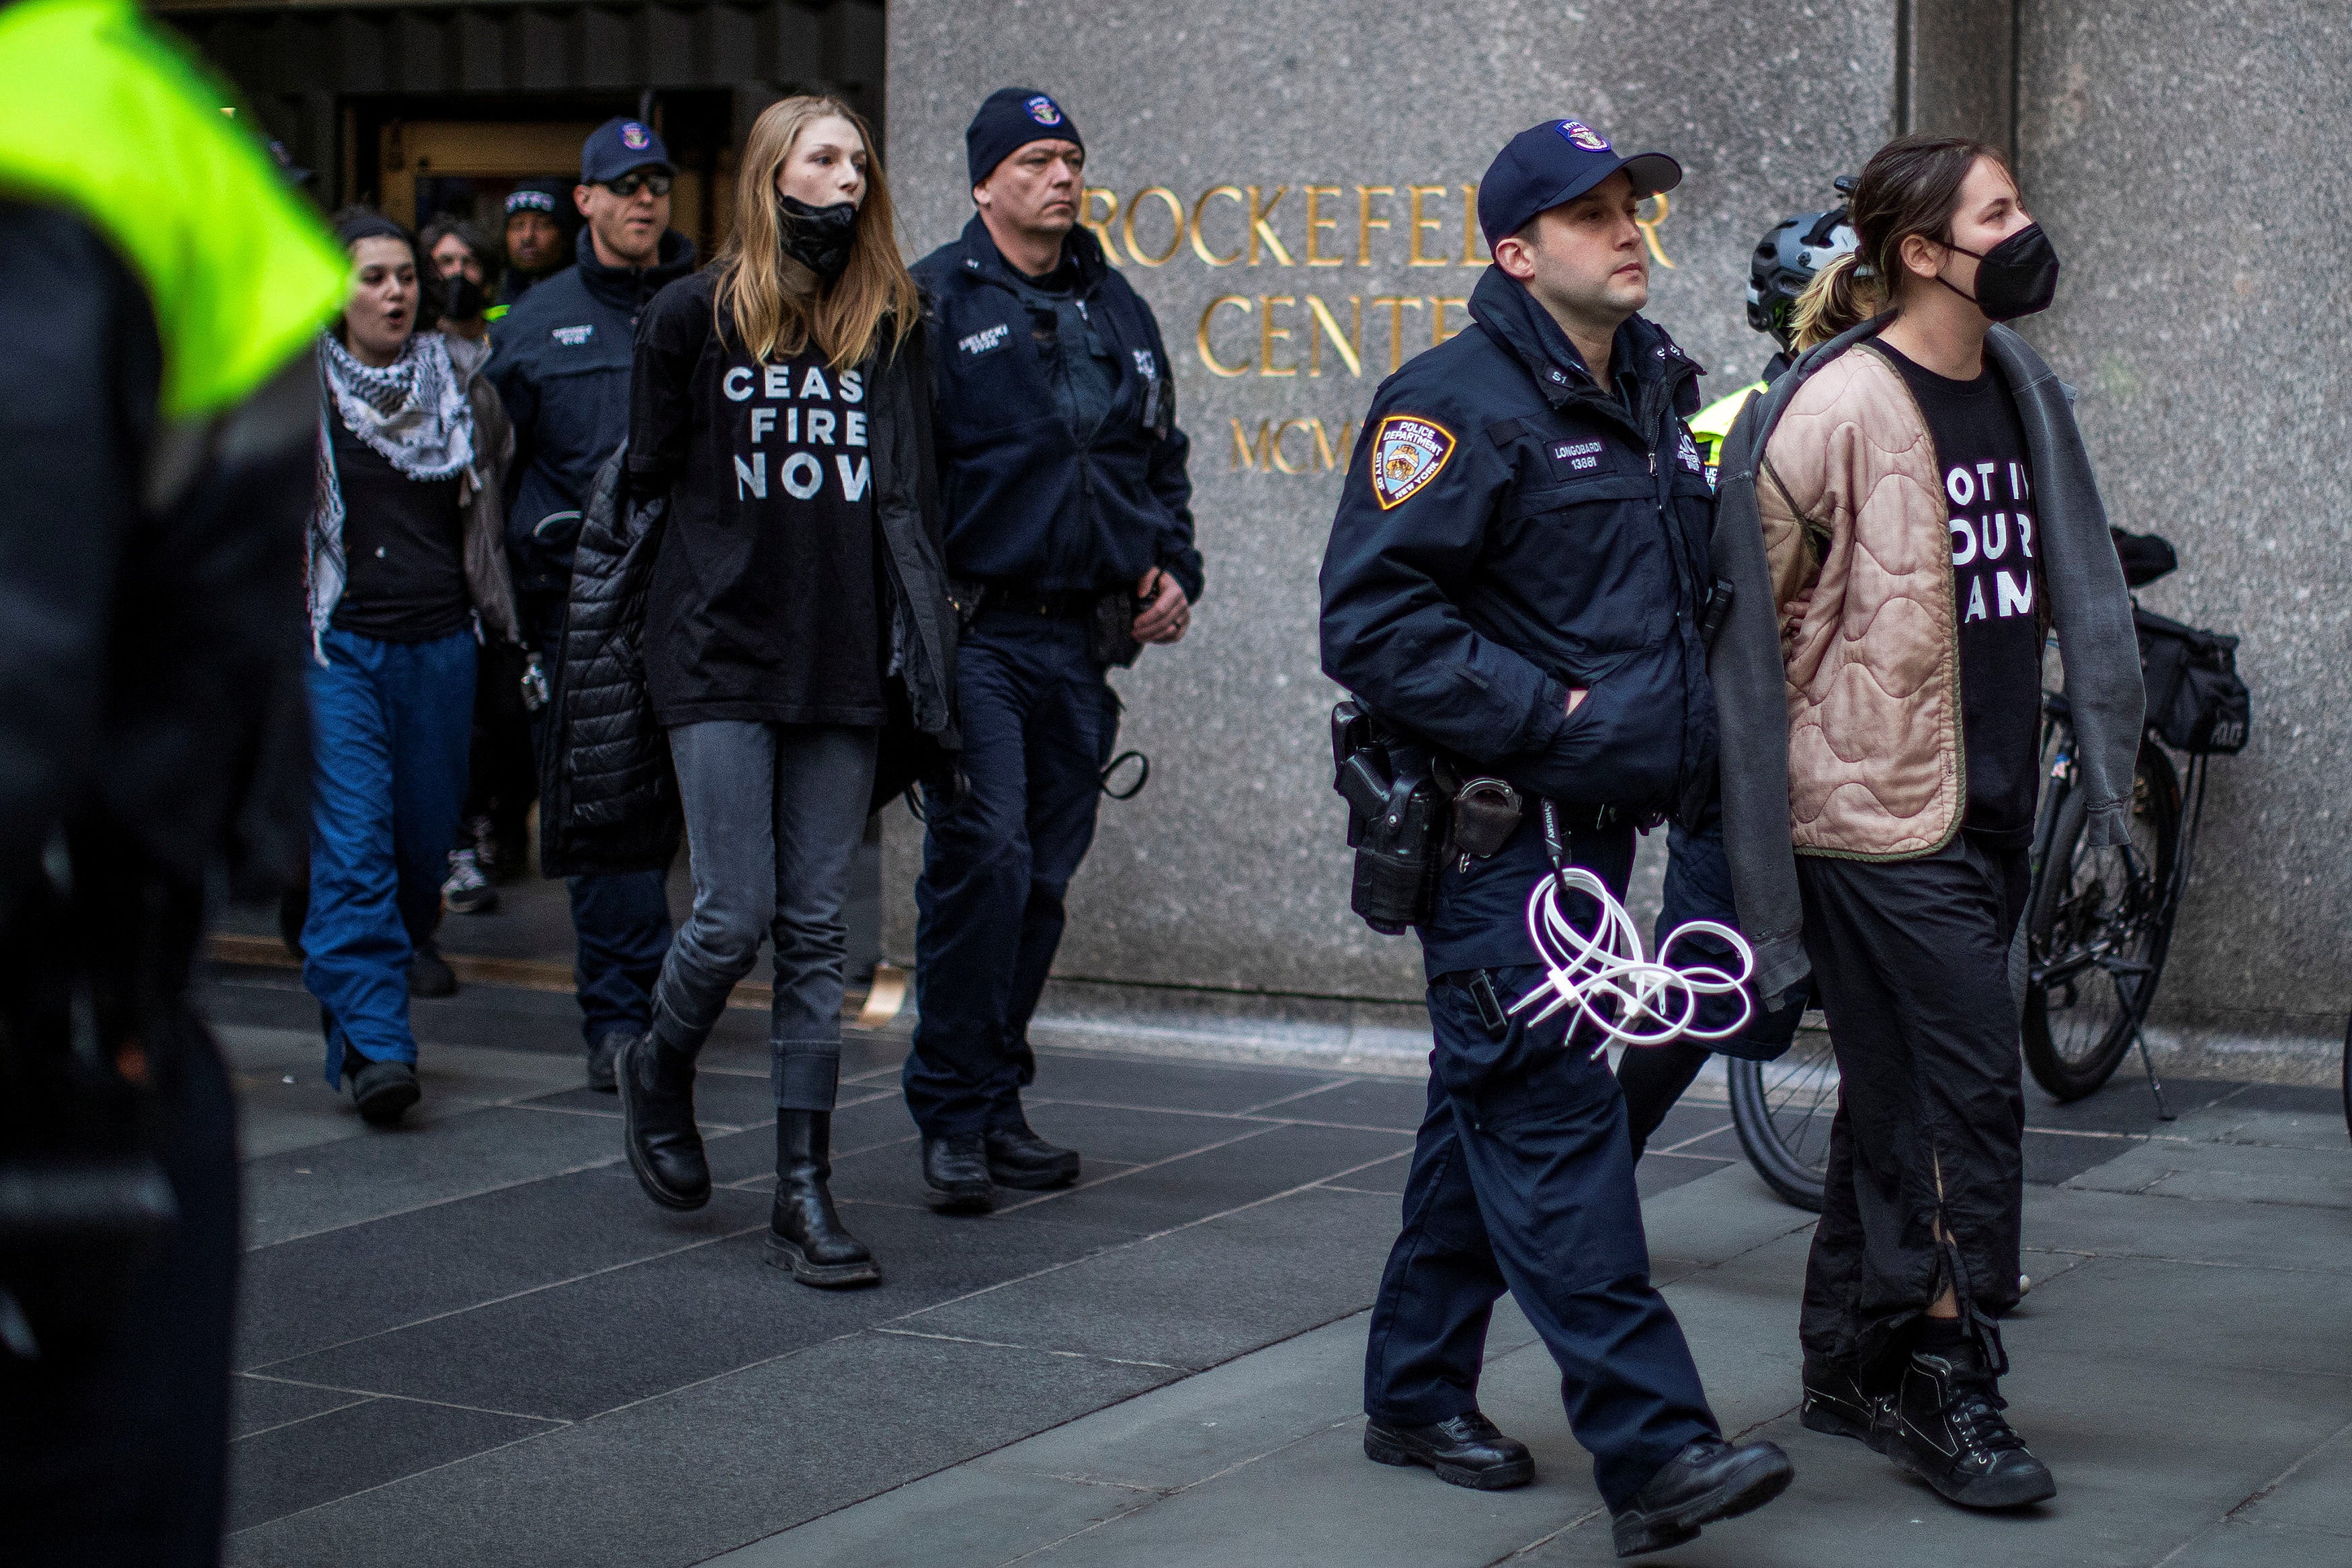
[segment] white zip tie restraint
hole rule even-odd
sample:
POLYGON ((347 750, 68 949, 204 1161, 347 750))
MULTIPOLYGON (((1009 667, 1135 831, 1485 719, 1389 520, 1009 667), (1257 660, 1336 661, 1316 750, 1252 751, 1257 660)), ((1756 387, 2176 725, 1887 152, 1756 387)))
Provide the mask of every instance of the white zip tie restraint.
POLYGON ((1753 952, 1738 931, 1716 921, 1696 920, 1678 926, 1664 939, 1654 960, 1645 958, 1639 932, 1628 912, 1592 872, 1566 863, 1554 807, 1547 800, 1543 808, 1545 837, 1555 872, 1531 890, 1527 911, 1528 932, 1548 976, 1507 1009, 1515 1015, 1543 1003, 1526 1021, 1531 1026, 1570 1008, 1603 1037, 1591 1054, 1598 1059, 1612 1042, 1636 1048, 1662 1046, 1681 1039, 1709 1040, 1731 1038, 1747 1029, 1754 1010, 1748 986, 1754 966, 1753 952), (1737 974, 1711 963, 1676 966, 1670 956, 1686 938, 1703 936, 1726 943, 1737 961, 1737 974), (1738 1014, 1728 1025, 1699 1028, 1695 1021, 1706 997, 1736 996, 1738 1014), (1591 935, 1578 929, 1562 906, 1563 894, 1582 892, 1598 906, 1598 918, 1591 935))

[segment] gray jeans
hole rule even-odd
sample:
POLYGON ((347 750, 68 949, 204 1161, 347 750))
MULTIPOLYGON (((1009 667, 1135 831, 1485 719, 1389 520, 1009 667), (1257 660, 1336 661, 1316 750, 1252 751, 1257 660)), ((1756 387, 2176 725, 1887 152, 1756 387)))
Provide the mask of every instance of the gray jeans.
POLYGON ((776 1103, 782 1110, 830 1111, 837 1089, 846 931, 844 915, 850 866, 865 829, 878 732, 871 727, 803 727, 725 719, 680 726, 668 732, 689 843, 695 904, 667 953, 653 998, 654 1029, 667 1046, 691 1055, 700 1051, 734 988, 751 970, 764 934, 773 942, 772 1075, 776 1103))

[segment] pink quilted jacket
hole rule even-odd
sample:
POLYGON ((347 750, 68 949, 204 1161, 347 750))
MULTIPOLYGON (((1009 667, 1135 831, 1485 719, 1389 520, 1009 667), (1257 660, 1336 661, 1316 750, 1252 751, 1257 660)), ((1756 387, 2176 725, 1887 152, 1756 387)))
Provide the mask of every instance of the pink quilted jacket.
POLYGON ((1958 827, 1966 800, 1954 579, 1947 513, 1935 452, 1920 411, 1900 375, 1875 348, 1861 343, 1822 368, 1794 394, 1768 446, 1758 482, 1759 510, 1781 623, 1790 724, 1789 787, 1792 839, 1798 852, 1889 860, 1914 857, 1940 848, 1958 827), (1810 587, 1810 603, 1794 602, 1810 587))

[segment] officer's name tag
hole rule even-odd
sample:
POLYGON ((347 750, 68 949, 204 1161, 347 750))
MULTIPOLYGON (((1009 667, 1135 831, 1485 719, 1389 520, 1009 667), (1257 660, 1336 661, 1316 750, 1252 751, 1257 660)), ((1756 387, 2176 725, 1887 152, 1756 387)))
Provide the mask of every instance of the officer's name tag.
POLYGON ((1576 474, 1592 471, 1604 465, 1604 443, 1597 440, 1554 443, 1549 449, 1549 455, 1557 469, 1565 474, 1576 474))
POLYGON ((965 353, 976 356, 1002 347, 1009 339, 1010 329, 1009 324, 1001 323, 959 340, 959 349, 965 353))

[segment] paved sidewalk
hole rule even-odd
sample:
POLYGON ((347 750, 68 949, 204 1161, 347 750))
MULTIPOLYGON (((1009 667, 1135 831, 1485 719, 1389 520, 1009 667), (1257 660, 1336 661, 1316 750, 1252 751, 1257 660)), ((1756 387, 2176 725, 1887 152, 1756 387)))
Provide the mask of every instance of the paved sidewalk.
MULTIPOLYGON (((1087 1152, 1087 1185, 972 1222, 925 1213, 895 1073, 902 1040, 862 1038, 850 1047, 835 1189, 889 1276, 871 1292, 815 1293, 759 1262, 772 1153, 761 1017, 730 1012, 708 1060, 701 1104, 722 1189, 705 1211, 676 1217, 646 1203, 621 1163, 612 1100, 583 1090, 569 998, 483 988, 417 1009, 427 1097, 412 1129, 370 1133, 319 1082, 314 1012, 283 976, 242 975, 207 995, 238 1068, 247 1124, 249 1237, 229 1561, 242 1564, 761 1565, 1047 1563, 1454 1565, 1608 1561, 1607 1522, 1559 1409, 1556 1370, 1507 1304, 1491 1338, 1486 1408, 1537 1449, 1537 1485, 1481 1495, 1365 1462, 1359 1448, 1361 1323, 1389 1239, 1421 1086, 1389 1078, 1047 1052, 1033 1098, 1039 1129, 1087 1152)), ((1768 1432, 1791 1450, 1800 1479, 1788 1498, 1656 1563, 1826 1565, 1916 1560, 2182 1567, 2352 1563, 2352 1155, 2333 1098, 2315 1091, 2189 1082, 2169 1085, 2179 1122, 2155 1124, 2144 1086, 2123 1079, 2089 1103, 2059 1109, 2030 1091, 2028 1262, 2037 1285, 2011 1328, 2012 1416, 2060 1476, 2058 1501, 2021 1519, 1961 1516, 1860 1448, 1795 1428, 1794 1301, 1810 1218, 1774 1202, 1738 1161, 1720 1105, 1685 1104, 1641 1167, 1653 1253, 1727 1425, 1768 1432)))

